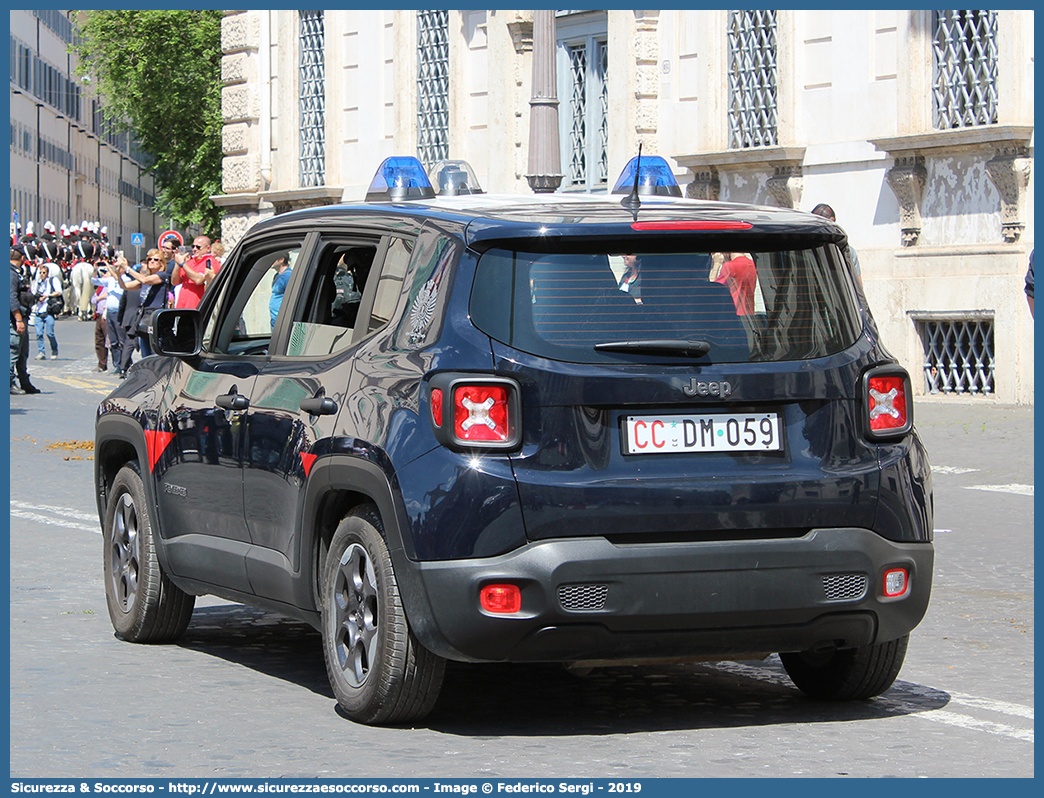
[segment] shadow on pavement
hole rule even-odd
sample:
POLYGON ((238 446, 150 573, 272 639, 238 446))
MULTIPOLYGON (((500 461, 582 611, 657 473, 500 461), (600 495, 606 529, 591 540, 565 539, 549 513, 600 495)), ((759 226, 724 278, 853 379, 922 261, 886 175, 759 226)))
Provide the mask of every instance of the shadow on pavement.
MULTIPOLYGON (((582 677, 557 664, 474 664, 449 662, 439 700, 432 714, 419 725, 444 733, 481 739, 505 736, 559 736, 625 734, 638 732, 749 727, 802 723, 833 723, 886 718, 940 709, 950 701, 947 693, 900 681, 884 696, 870 701, 842 703, 809 700, 792 686, 776 656, 762 662, 606 667, 582 677)), ((179 646, 229 661, 307 689, 334 701, 324 666, 319 633, 310 626, 274 613, 238 605, 197 608, 179 646)))

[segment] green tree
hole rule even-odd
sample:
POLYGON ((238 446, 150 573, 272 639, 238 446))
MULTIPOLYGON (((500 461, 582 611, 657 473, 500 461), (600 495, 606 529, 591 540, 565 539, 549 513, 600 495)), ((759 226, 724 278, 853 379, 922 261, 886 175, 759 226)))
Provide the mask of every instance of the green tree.
POLYGON ((80 40, 72 46, 79 59, 79 73, 93 80, 102 103, 105 122, 114 130, 131 130, 142 151, 149 157, 157 188, 156 213, 173 218, 180 227, 198 223, 211 236, 219 230, 221 211, 209 198, 221 192, 222 147, 220 10, 99 10, 82 12, 78 29, 80 40))

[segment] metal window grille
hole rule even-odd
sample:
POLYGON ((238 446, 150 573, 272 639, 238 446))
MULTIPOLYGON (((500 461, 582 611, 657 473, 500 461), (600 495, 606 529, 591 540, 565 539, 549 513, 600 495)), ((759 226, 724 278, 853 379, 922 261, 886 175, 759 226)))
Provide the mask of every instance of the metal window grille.
POLYGON ((950 11, 933 11, 934 47, 933 123, 936 129, 950 129, 978 125, 994 124, 998 122, 997 79, 998 56, 997 43, 997 13, 993 11, 964 10, 950 11))
POLYGON ((445 10, 417 11, 418 44, 417 111, 417 156, 427 167, 448 157, 448 100, 449 78, 448 34, 449 12, 445 10))
POLYGON ((776 12, 769 10, 729 11, 728 39, 729 147, 735 149, 777 145, 777 113, 776 12))
POLYGON ((325 185, 325 38, 324 11, 301 11, 299 13, 299 40, 300 60, 299 64, 300 94, 299 106, 300 112, 300 187, 325 185))
POLYGON ((585 45, 568 47, 569 64, 572 90, 570 100, 571 115, 570 120, 570 150, 569 185, 583 185, 587 180, 587 50, 585 45))
POLYGON ((568 187, 592 189, 607 182, 608 172, 608 42, 590 38, 581 43, 566 45, 565 50, 568 61, 568 172, 563 184, 568 187))
POLYGON ((608 48, 606 42, 597 42, 596 44, 599 60, 600 93, 599 98, 599 135, 597 149, 597 169, 595 177, 598 184, 606 183, 608 179, 608 59, 608 48))
POLYGON ((977 318, 973 319, 928 319, 917 321, 917 329, 924 348, 924 369, 926 392, 933 394, 993 395, 995 391, 994 319, 977 318))

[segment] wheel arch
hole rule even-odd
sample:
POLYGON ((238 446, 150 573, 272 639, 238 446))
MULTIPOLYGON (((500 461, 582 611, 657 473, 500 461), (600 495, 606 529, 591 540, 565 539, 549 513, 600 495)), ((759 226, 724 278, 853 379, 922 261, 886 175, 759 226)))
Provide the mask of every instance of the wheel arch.
POLYGON ((413 633, 425 648, 436 651, 442 648, 441 637, 433 622, 425 590, 413 562, 413 546, 409 531, 409 520, 394 478, 372 460, 349 456, 335 455, 316 459, 309 476, 310 489, 306 493, 302 530, 309 530, 302 542, 303 565, 309 572, 306 579, 317 610, 322 611, 317 599, 318 580, 322 572, 330 541, 341 520, 356 507, 366 504, 374 504, 383 526, 383 536, 391 557, 405 613, 413 633))
POLYGON ((103 522, 111 486, 119 470, 127 463, 137 461, 150 507, 155 509, 157 505, 153 481, 147 477, 148 454, 143 429, 136 420, 127 415, 102 415, 96 423, 95 448, 94 453, 95 491, 99 520, 103 522))

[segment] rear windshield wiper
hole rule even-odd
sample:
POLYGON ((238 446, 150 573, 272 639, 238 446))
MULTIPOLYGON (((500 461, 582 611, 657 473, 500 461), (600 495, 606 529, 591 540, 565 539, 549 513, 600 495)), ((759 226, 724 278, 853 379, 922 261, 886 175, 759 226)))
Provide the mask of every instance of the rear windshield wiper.
POLYGON ((677 339, 640 339, 634 340, 598 343, 593 347, 597 351, 630 353, 643 354, 661 354, 694 357, 700 357, 705 355, 711 350, 711 345, 708 341, 677 339))

